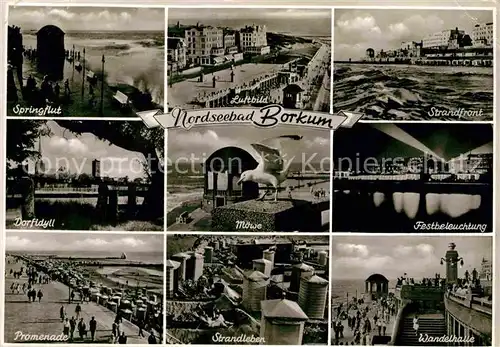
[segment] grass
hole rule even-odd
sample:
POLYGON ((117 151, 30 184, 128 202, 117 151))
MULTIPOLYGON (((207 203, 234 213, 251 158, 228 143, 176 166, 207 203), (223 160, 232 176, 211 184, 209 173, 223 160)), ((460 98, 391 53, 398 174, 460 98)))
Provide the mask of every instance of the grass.
MULTIPOLYGON (((163 217, 154 222, 137 220, 127 220, 127 216, 123 213, 119 213, 118 220, 116 225, 104 224, 100 221, 94 205, 90 203, 84 203, 77 200, 65 201, 57 201, 35 200, 35 213, 37 219, 50 220, 55 220, 54 229, 61 230, 109 230, 132 231, 159 231, 163 230, 163 217)), ((9 228, 16 228, 12 221, 7 221, 6 226, 9 228)))
POLYGON ((197 221, 194 225, 195 226, 197 231, 211 231, 212 227, 212 220, 211 216, 207 216, 197 221))
POLYGON ((175 208, 169 212, 167 214, 167 228, 173 224, 176 223, 177 217, 179 217, 182 213, 188 211, 186 212, 190 213, 199 208, 200 208, 201 204, 201 200, 200 199, 196 199, 194 200, 187 201, 182 204, 182 205, 175 208))

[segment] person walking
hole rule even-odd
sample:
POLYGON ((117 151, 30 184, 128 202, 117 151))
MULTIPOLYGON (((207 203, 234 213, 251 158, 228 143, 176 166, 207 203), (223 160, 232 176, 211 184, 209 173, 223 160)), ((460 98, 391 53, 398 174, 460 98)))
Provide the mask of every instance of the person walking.
POLYGON ((75 310, 76 316, 76 320, 79 320, 81 311, 82 309, 79 303, 76 306, 75 310))
POLYGON ((43 293, 41 289, 40 288, 37 294, 38 300, 40 303, 43 296, 43 293))
POLYGON ((122 332, 122 333, 118 339, 118 344, 126 344, 127 342, 127 335, 126 337, 125 332, 122 332))
POLYGON ((95 339, 95 334, 97 327, 97 323, 94 316, 93 316, 89 322, 89 328, 91 335, 91 340, 94 341, 95 339))
POLYGON ((63 325, 63 335, 68 337, 69 336, 70 326, 69 320, 66 318, 63 325))
POLYGON ((87 337, 87 329, 86 324, 83 319, 84 318, 81 318, 79 324, 78 322, 78 327, 80 339, 82 339, 83 341, 84 336, 87 337))
POLYGON ((419 325, 419 321, 418 316, 415 316, 413 319, 413 328, 415 332, 416 336, 418 336, 419 325))
POLYGON ((138 323, 139 332, 138 335, 139 337, 143 337, 144 338, 145 336, 143 332, 144 326, 144 321, 142 320, 141 319, 138 323))
POLYGON ((73 341, 74 337, 74 333, 76 329, 76 325, 77 325, 76 321, 74 317, 73 316, 70 320, 70 341, 73 341))
POLYGON ((112 327, 113 343, 116 342, 117 336, 118 338, 117 331, 117 324, 116 322, 117 321, 113 322, 112 327))
POLYGON ((148 338, 148 344, 157 344, 157 342, 156 338, 154 334, 154 331, 151 329, 149 333, 150 334, 148 338))
POLYGON ((60 309, 60 316, 61 322, 64 322, 65 316, 65 309, 63 305, 62 305, 60 309))

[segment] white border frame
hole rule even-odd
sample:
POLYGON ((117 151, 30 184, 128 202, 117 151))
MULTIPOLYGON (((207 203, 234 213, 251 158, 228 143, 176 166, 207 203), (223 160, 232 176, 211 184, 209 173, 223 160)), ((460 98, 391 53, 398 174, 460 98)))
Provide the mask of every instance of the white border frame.
MULTIPOLYGON (((359 0, 350 6, 347 0, 314 0, 318 5, 295 5, 306 1, 294 0, 283 1, 281 5, 269 5, 269 0, 254 0, 254 5, 246 5, 244 0, 171 0, 160 5, 158 0, 143 0, 139 6, 137 0, 110 0, 106 5, 98 0, 90 0, 84 1, 74 0, 70 2, 64 0, 19 2, 8 0, 0 5, 0 16, 4 21, 0 31, 4 35, 2 43, 7 41, 7 22, 9 6, 27 6, 38 7, 42 6, 61 7, 109 7, 132 8, 142 7, 151 8, 164 8, 166 12, 165 27, 165 47, 168 41, 168 8, 242 8, 287 8, 310 9, 330 9, 332 13, 332 67, 330 100, 333 109, 333 86, 334 14, 334 9, 378 9, 382 8, 399 9, 472 10, 493 10, 494 35, 494 91, 493 120, 476 122, 464 121, 425 121, 426 123, 482 123, 493 125, 494 177, 498 177, 498 155, 496 151, 499 145, 497 114, 499 100, 497 96, 498 74, 500 70, 498 63, 498 28, 497 24, 498 16, 496 9, 497 2, 493 0, 487 1, 476 0, 464 1, 441 1, 449 6, 434 6, 435 2, 427 1, 425 6, 415 0, 410 2, 420 4, 416 6, 405 6, 395 0, 380 0, 376 6, 369 0, 359 0)), ((493 258, 494 274, 499 274, 495 250, 496 244, 496 228, 498 223, 497 212, 500 212, 496 204, 498 199, 497 179, 494 183, 493 206, 493 233, 482 235, 482 237, 492 237, 493 243, 493 258)), ((443 237, 463 236, 459 233, 445 234, 392 234, 350 233, 330 233, 330 244, 332 248, 333 238, 337 236, 391 236, 396 237, 405 236, 415 236, 443 237)), ((4 289, 2 276, 0 288, 0 345, 4 340, 4 289)), ((0 146, 2 155, 0 159, 0 170, 3 192, 6 186, 5 167, 3 161, 6 156, 5 144, 2 139, 0 146)), ((5 245, 6 231, 3 223, 0 250, 4 255, 0 261, 0 270, 5 270, 5 245)), ((64 117, 65 120, 76 119, 130 121, 140 121, 133 118, 98 118, 64 117)), ((0 131, 6 131, 7 120, 5 107, 2 107, 0 113, 0 131)), ((6 79, 4 74, 0 74, 0 102, 4 102, 4 94, 6 90, 6 79)), ((168 97, 167 70, 167 59, 165 59, 165 67, 164 106, 166 110, 168 97)), ((0 224, 5 222, 5 200, 2 196, 0 200, 0 224)), ((7 60, 7 51, 2 44, 0 62, 0 67, 5 68, 7 60)), ((379 123, 419 123, 424 121, 383 121, 372 120, 361 122, 379 123)), ((498 303, 494 294, 493 300, 494 313, 493 318, 493 327, 496 327, 496 314, 498 303)), ((123 234, 123 232, 111 231, 90 231, 96 234, 123 234)), ((43 117, 11 117, 15 119, 33 119, 42 120, 55 118, 43 117)), ((270 235, 267 233, 239 232, 238 235, 270 235)), ((167 232, 165 227, 163 232, 166 246, 167 235, 176 235, 174 231, 167 232)), ((492 345, 497 346, 497 334, 493 328, 492 345)), ((493 275, 493 283, 495 294, 498 293, 498 282, 493 275)), ((50 233, 79 233, 79 231, 61 231, 51 230, 50 233)), ((332 228, 333 206, 332 198, 330 214, 330 228, 332 228)), ((218 232, 217 235, 235 235, 233 232, 218 232)), ((206 232, 189 232, 189 234, 198 235, 206 234, 206 232)), ((167 145, 168 131, 165 131, 165 148, 167 145)), ((329 296, 331 306, 331 290, 332 284, 330 280, 329 296)), ((331 345, 331 329, 329 329, 329 340, 327 344, 331 345)), ((329 132, 332 146, 333 132, 329 132)), ((313 235, 326 236, 326 232, 313 235)), ((167 189, 167 176, 165 182, 165 193, 167 189)), ((332 260, 332 252, 330 252, 330 267, 332 260)), ((462 234, 471 237, 480 235, 462 234)), ((42 346, 47 344, 34 344, 34 346, 42 346)), ((15 233, 21 230, 10 230, 15 233)), ((165 194, 165 210, 167 202, 165 194)), ((150 233, 158 235, 158 231, 150 233)), ((19 344, 3 344, 18 346, 19 344)), ((167 343, 164 336, 163 344, 167 343)), ((92 344, 83 344, 90 347, 92 344)), ((164 290, 164 303, 166 294, 164 290)), ((166 279, 164 272, 164 284, 166 279)), ((166 251, 164 257, 166 261, 166 251)))

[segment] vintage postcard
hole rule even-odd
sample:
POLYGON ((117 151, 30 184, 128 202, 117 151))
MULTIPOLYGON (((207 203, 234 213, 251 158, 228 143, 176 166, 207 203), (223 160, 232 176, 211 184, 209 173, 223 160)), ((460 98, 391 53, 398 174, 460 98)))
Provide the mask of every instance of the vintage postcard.
POLYGON ((41 343, 136 344, 162 343, 163 327, 164 237, 160 235, 103 234, 95 235, 68 233, 8 232, 6 236, 5 299, 5 343, 41 343))
POLYGON ((103 121, 47 120, 8 119, 7 125, 6 202, 6 216, 5 225, 7 229, 103 230, 132 231, 163 231, 164 227, 164 133, 163 129, 148 129, 141 121, 103 121))
POLYGON ((135 112, 164 107, 164 44, 165 10, 160 8, 152 9, 142 8, 56 7, 34 7, 14 6, 9 8, 8 31, 7 102, 7 116, 42 117, 135 117, 135 112))
POLYGON ((352 129, 343 129, 335 132, 333 147, 333 202, 332 215, 334 232, 363 232, 446 233, 493 232, 493 126, 489 124, 456 124, 452 123, 426 124, 418 122, 405 124, 377 123, 356 124, 352 129), (357 218, 350 211, 363 214, 364 218, 357 218))
POLYGON ((157 116, 159 123, 168 129, 167 198, 167 227, 169 231, 295 231, 320 232, 329 230, 330 190, 330 131, 357 116, 330 115, 331 65, 331 11, 327 9, 207 9, 169 9, 168 20, 168 116, 157 116))
POLYGON ((180 235, 167 235, 167 298, 166 305, 167 334, 166 341, 170 344, 211 344, 326 345, 328 338, 328 327, 329 259, 330 245, 328 236, 262 236, 180 235))
POLYGON ((493 10, 471 10, 458 7, 447 9, 362 9, 335 9, 335 31, 334 64, 335 68, 333 102, 334 110, 343 109, 366 113, 366 119, 380 120, 475 121, 493 120, 494 88, 494 14, 493 10))
POLYGON ((332 281, 332 345, 375 345, 416 346, 456 344, 463 345, 491 346, 493 326, 492 322, 493 306, 493 253, 492 236, 369 236, 333 236, 331 277, 332 281))

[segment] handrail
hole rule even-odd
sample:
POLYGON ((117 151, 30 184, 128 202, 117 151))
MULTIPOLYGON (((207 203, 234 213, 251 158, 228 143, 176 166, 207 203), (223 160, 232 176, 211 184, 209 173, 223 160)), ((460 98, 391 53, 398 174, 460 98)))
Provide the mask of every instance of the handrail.
POLYGON ((391 335, 391 339, 388 345, 390 345, 394 346, 396 343, 397 338, 400 330, 401 324, 403 320, 404 313, 408 304, 409 303, 404 303, 402 307, 400 307, 396 316, 393 327, 391 335))

